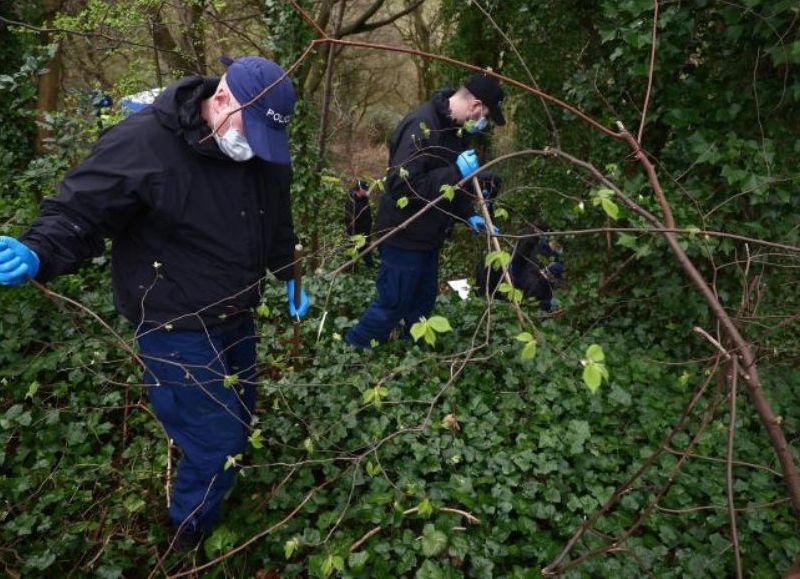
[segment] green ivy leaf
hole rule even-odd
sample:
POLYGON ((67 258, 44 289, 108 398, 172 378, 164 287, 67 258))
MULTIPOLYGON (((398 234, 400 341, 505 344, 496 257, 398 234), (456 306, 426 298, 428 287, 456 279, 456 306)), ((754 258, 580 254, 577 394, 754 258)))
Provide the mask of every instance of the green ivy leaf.
POLYGON ((260 304, 256 309, 256 313, 258 317, 265 318, 269 317, 270 311, 269 307, 264 304, 260 304))
POLYGON ((409 201, 408 197, 404 196, 397 199, 396 204, 396 205, 399 209, 403 209, 404 208, 408 205, 409 201))
POLYGON ((204 549, 206 554, 209 559, 213 558, 217 555, 222 553, 234 546, 237 538, 236 534, 223 524, 215 529, 211 536, 204 542, 204 549))
POLYGON ((509 215, 506 209, 502 208, 495 208, 493 212, 494 214, 494 219, 497 220, 505 220, 507 219, 509 215))
POLYGON ((230 388, 238 384, 239 380, 238 374, 234 374, 232 375, 225 375, 223 379, 223 386, 226 388, 230 388))
POLYGON ((284 546, 284 552, 286 560, 290 559, 293 554, 298 548, 300 545, 300 537, 294 537, 291 539, 287 540, 284 546))
POLYGON ((326 577, 332 574, 334 570, 340 571, 344 571, 345 565, 343 557, 333 554, 329 554, 323 562, 321 566, 321 570, 326 577))
POLYGON ((46 551, 39 555, 31 555, 26 560, 26 564, 38 570, 44 570, 51 566, 56 559, 56 554, 52 551, 46 551))
POLYGON ((363 568, 367 561, 369 557, 369 553, 365 551, 360 551, 362 552, 350 553, 348 557, 348 565, 350 569, 357 570, 363 568))
POLYGON ((434 557, 443 552, 446 547, 448 542, 448 538, 442 531, 438 530, 431 524, 426 524, 423 529, 423 534, 421 543, 423 555, 427 557, 434 557))

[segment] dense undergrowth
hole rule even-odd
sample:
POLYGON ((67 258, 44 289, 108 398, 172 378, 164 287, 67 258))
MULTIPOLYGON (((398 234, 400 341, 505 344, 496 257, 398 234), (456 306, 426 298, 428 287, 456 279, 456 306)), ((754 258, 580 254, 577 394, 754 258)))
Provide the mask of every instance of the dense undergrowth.
MULTIPOLYGON (((319 342, 316 335, 329 285, 319 276, 307 280, 317 303, 303 329, 302 361, 290 359, 291 335, 277 287, 264 298, 271 312, 261 322, 259 429, 263 437, 236 462, 243 467, 222 524, 204 545, 206 556, 214 558, 279 522, 312 493, 304 507, 290 520, 215 568, 214 574, 240 576, 276 569, 283 576, 324 575, 338 570, 346 576, 535 576, 559 551, 575 526, 594 512, 659 445, 702 380, 711 379, 707 392, 673 444, 597 529, 614 535, 633 523, 697 431, 707 405, 722 405, 693 452, 718 459, 725 454, 725 403, 707 361, 673 364, 697 352, 679 331, 656 338, 631 329, 623 318, 605 320, 602 326, 567 315, 541 321, 540 345, 534 361, 520 360, 514 317, 507 303, 494 304, 489 338, 481 327, 486 303, 477 296, 463 302, 452 292, 440 297, 436 311, 449 319, 455 331, 441 336, 434 349, 397 341, 369 354, 354 353, 339 338, 372 294, 371 271, 363 270, 335 281, 319 342), (591 343, 602 344, 612 378, 593 396, 581 381, 580 353, 591 343), (358 540, 379 526, 380 530, 352 550, 358 540)), ((7 573, 127 576, 146 575, 169 545, 164 521, 166 441, 152 416, 142 408, 131 408, 123 440, 124 395, 129 383, 131 403, 140 399, 139 372, 107 332, 81 312, 66 311, 31 288, 3 292, 0 343, 3 388, 2 443, 2 557, 7 573)), ((721 576, 731 572, 723 463, 692 459, 683 468, 658 508, 617 553, 588 561, 572 573, 576 576, 721 576)), ((772 576, 789 565, 800 548, 796 524, 785 501, 766 506, 785 497, 780 476, 766 469, 736 467, 736 490, 743 557, 756 576, 772 576)), ((104 264, 61 280, 54 286, 113 321, 104 264)), ((763 429, 747 404, 739 405, 736 460, 775 466, 763 429)), ((776 366, 764 372, 770 395, 791 436, 797 437, 797 371, 776 366)), ((189 562, 170 554, 163 569, 175 571, 189 562)), ((600 538, 588 535, 582 547, 598 546, 600 538)), ((566 291, 567 306, 578 296, 566 291)))

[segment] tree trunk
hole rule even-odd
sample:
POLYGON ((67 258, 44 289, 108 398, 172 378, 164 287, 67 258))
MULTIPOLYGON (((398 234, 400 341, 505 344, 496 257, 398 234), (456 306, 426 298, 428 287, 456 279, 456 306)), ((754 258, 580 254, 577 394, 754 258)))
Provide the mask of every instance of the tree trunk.
MULTIPOLYGON (((47 71, 39 77, 38 85, 37 110, 37 120, 42 121, 46 113, 57 110, 63 71, 63 65, 60 44, 47 66, 47 71)), ((45 0, 43 4, 43 27, 47 28, 62 6, 62 0, 45 0)), ((35 142, 35 150, 38 154, 42 154, 44 141, 51 133, 40 126, 37 131, 35 142)), ((40 36, 42 45, 50 43, 51 35, 44 31, 40 36)))
MULTIPOLYGON (((160 6, 155 4, 150 14, 150 21, 154 47, 158 54, 158 61, 166 64, 169 77, 179 77, 191 74, 199 74, 197 63, 186 55, 194 52, 193 48, 188 52, 179 46, 168 26, 164 21, 160 6)), ((161 84, 161 68, 159 67, 156 76, 161 84)), ((203 63, 203 71, 206 63, 203 63)))

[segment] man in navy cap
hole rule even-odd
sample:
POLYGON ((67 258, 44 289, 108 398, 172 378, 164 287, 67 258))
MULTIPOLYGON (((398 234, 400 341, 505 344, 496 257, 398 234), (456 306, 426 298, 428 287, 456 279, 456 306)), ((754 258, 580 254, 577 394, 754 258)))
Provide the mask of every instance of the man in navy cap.
POLYGON ((182 79, 164 90, 149 106, 110 129, 100 139, 89 157, 66 175, 56 196, 43 201, 40 215, 20 238, 0 237, 0 285, 20 285, 31 277, 42 283, 74 270, 103 251, 105 238, 112 241, 112 279, 116 309, 132 323, 145 367, 145 385, 156 416, 182 452, 168 512, 182 545, 197 544, 219 518, 222 499, 233 483, 235 469, 225 469, 226 460, 242 452, 254 424, 256 365, 253 307, 259 303, 266 269, 285 282, 290 316, 302 317, 309 307, 306 294, 295 304, 291 267, 295 242, 290 203, 291 164, 287 130, 296 100, 292 84, 278 64, 258 56, 225 61, 227 72, 221 79, 196 76, 182 79))
POLYGON ((377 214, 375 235, 379 237, 391 230, 396 230, 380 247, 381 262, 376 284, 378 296, 362 315, 359 321, 346 335, 346 342, 358 348, 369 348, 372 344, 386 341, 394 327, 402 320, 407 337, 412 324, 429 315, 433 308, 438 291, 438 261, 440 249, 455 220, 467 223, 474 231, 485 231, 485 220, 474 212, 471 196, 465 191, 457 190, 452 200, 443 200, 407 225, 401 225, 442 195, 442 186, 451 186, 479 169, 478 157, 474 150, 468 148, 471 135, 489 127, 489 117, 497 125, 506 124, 502 109, 503 93, 496 79, 480 73, 471 75, 458 90, 445 89, 435 92, 431 99, 402 120, 391 137, 389 167, 377 214))

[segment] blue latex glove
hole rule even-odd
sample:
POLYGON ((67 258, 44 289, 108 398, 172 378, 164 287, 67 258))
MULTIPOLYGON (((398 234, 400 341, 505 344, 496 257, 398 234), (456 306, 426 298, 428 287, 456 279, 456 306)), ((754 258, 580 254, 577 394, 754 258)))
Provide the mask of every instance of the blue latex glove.
MULTIPOLYGON (((467 221, 470 227, 477 233, 486 232, 486 224, 484 218, 480 216, 476 215, 472 215, 467 221)), ((501 232, 497 226, 493 226, 493 233, 497 235, 501 232)))
POLYGON ((286 283, 287 298, 289 315, 293 318, 301 318, 306 315, 310 304, 308 296, 303 288, 301 287, 299 308, 294 303, 294 280, 288 280, 286 283))
POLYGON ((470 149, 461 153, 456 159, 456 163, 463 178, 479 169, 479 161, 476 153, 474 149, 470 149))
POLYGON ((15 286, 20 285, 30 278, 35 277, 39 269, 40 261, 37 255, 25 245, 12 237, 0 236, 0 285, 15 286))
POLYGON ((549 274, 553 276, 557 279, 561 279, 564 273, 564 267, 563 263, 559 262, 555 262, 546 267, 549 274))

